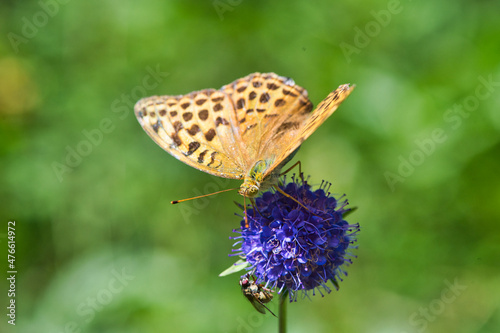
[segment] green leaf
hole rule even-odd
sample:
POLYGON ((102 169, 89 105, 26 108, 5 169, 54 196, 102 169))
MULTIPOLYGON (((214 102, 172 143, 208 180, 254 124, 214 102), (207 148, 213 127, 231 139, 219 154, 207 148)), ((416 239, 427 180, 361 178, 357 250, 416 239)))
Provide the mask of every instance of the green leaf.
POLYGON ((249 265, 245 260, 241 259, 239 259, 239 260, 221 273, 218 275, 221 277, 229 275, 240 271, 248 267, 249 265))

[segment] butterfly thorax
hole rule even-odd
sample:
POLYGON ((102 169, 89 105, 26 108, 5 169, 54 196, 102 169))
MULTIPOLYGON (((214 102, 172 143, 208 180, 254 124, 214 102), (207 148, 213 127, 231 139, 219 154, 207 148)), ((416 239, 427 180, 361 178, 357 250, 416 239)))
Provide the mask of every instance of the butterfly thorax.
POLYGON ((266 170, 267 172, 270 164, 270 161, 258 160, 245 176, 244 181, 239 190, 239 194, 246 197, 252 198, 258 195, 259 191, 267 189, 276 183, 279 174, 279 170, 276 170, 266 175, 266 170))

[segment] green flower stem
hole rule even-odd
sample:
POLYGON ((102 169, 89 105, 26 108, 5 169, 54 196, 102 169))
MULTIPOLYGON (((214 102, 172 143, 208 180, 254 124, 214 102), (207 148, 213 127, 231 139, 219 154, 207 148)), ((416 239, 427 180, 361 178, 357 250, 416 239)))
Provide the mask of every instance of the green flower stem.
POLYGON ((279 333, 286 333, 286 311, 288 300, 288 290, 286 289, 280 294, 279 303, 278 321, 279 323, 279 333))

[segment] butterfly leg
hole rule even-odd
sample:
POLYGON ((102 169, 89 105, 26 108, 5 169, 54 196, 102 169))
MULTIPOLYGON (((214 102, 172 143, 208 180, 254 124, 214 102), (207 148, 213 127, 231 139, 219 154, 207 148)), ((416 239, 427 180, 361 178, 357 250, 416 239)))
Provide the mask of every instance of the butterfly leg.
POLYGON ((249 228, 248 217, 247 213, 246 196, 242 197, 244 198, 244 207, 245 223, 245 228, 249 228))
POLYGON ((263 217, 262 213, 261 213, 257 207, 254 199, 252 198, 250 198, 252 206, 253 206, 254 210, 254 218, 255 216, 255 212, 256 210, 258 214, 263 217))
MULTIPOLYGON (((252 198, 250 198, 250 201, 253 208, 253 216, 255 219, 255 212, 262 216, 261 212, 259 211, 257 207, 254 199, 252 198)), ((245 228, 247 228, 249 227, 248 218, 247 214, 246 197, 244 197, 245 215, 245 228)))
POLYGON ((286 170, 282 172, 281 172, 279 176, 282 176, 288 173, 289 172, 298 165, 299 167, 299 175, 302 175, 301 166, 301 161, 297 161, 296 163, 286 170))
POLYGON ((296 199, 282 190, 279 186, 275 185, 273 185, 274 188, 283 195, 290 199, 291 199, 297 203, 301 206, 308 211, 309 211, 309 209, 296 199))

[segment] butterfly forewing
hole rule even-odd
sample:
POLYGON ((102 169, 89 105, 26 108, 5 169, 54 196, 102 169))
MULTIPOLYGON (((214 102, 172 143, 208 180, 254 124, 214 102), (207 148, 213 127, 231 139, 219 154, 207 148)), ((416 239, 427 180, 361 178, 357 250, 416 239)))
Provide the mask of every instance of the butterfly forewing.
MULTIPOLYGON (((313 112, 305 114, 303 118, 297 117, 285 131, 280 131, 280 128, 277 128, 266 141, 269 142, 273 142, 281 138, 285 137, 287 144, 285 145, 275 152, 276 156, 275 160, 266 173, 265 176, 269 174, 286 159, 291 154, 329 117, 348 96, 351 93, 355 86, 350 86, 347 84, 341 86, 329 94, 318 106, 313 112)), ((272 151, 274 146, 270 145, 268 151, 272 151)), ((285 123, 279 126, 284 126, 287 124, 285 123)))
POLYGON ((246 142, 248 153, 249 169, 260 159, 271 160, 277 156, 276 152, 283 148, 288 142, 286 137, 280 136, 274 136, 272 142, 268 141, 276 130, 284 133, 291 128, 290 123, 298 124, 305 118, 307 113, 312 109, 312 105, 307 96, 307 91, 294 83, 292 79, 279 76, 273 73, 264 74, 254 73, 222 88, 230 96, 234 103, 236 116, 242 141, 246 142))
POLYGON ((231 117, 232 103, 226 94, 212 89, 208 89, 181 96, 154 96, 142 99, 135 105, 135 113, 141 125, 151 138, 166 151, 187 164, 208 173, 227 178, 239 179, 243 177, 242 160, 231 148, 235 146, 234 130, 230 123, 235 121, 231 117))

